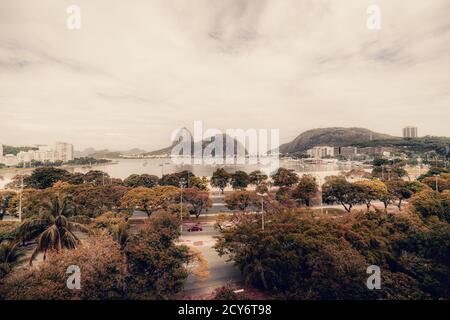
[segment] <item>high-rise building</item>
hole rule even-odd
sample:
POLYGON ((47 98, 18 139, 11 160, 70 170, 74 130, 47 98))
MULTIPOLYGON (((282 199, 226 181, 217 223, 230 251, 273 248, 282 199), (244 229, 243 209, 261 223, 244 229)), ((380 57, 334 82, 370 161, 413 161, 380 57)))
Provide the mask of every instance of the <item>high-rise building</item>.
POLYGON ((18 153, 17 158, 19 163, 28 163, 32 161, 47 162, 54 162, 61 161, 65 163, 74 159, 74 148, 72 144, 57 142, 54 147, 50 146, 39 146, 38 150, 22 151, 18 153))
POLYGON ((311 149, 307 150, 307 154, 312 158, 321 159, 321 158, 332 157, 334 156, 334 148, 330 146, 316 146, 311 149))
POLYGON ((339 155, 349 158, 358 154, 358 148, 356 147, 352 147, 346 146, 348 147, 335 147, 334 150, 334 154, 335 156, 339 155))
POLYGON ((403 128, 403 137, 406 138, 417 138, 418 136, 418 131, 417 127, 412 127, 408 126, 408 127, 403 128))
POLYGON ((61 161, 66 162, 70 161, 74 159, 74 148, 72 144, 57 142, 55 147, 57 160, 61 161))

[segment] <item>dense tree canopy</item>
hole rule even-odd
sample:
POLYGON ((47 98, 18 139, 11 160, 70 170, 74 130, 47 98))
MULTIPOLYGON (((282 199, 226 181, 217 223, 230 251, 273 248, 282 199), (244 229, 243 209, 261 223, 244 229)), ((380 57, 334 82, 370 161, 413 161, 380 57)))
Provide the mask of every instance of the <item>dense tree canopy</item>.
POLYGON ((191 260, 191 256, 187 247, 183 246, 176 246, 173 241, 179 236, 178 231, 179 230, 178 219, 172 215, 163 213, 155 216, 146 227, 130 239, 125 249, 128 265, 127 285, 128 291, 128 296, 132 299, 169 299, 181 289, 188 274, 186 266, 191 260))
POLYGON ((246 191, 236 191, 234 192, 226 195, 224 200, 226 205, 228 209, 233 210, 237 210, 244 211, 248 209, 256 200, 256 195, 254 192, 246 191))
POLYGON ((358 194, 360 190, 357 186, 347 181, 344 177, 340 176, 331 176, 326 178, 325 184, 322 186, 323 198, 324 203, 334 204, 337 203, 341 204, 347 212, 351 212, 353 206, 359 203, 360 199, 358 198, 358 194))
POLYGON ((386 185, 382 181, 373 179, 375 180, 361 180, 354 183, 355 189, 357 192, 357 196, 360 202, 365 204, 368 210, 370 209, 372 201, 378 200, 384 198, 388 192, 386 185))
POLYGON ((131 190, 126 193, 122 200, 122 206, 132 211, 136 209, 145 211, 149 217, 153 212, 162 209, 167 209, 169 205, 178 200, 180 195, 180 189, 173 186, 160 186, 152 188, 139 187, 131 190))
POLYGON ((15 300, 76 300, 83 299, 88 300, 119 299, 124 297, 123 269, 125 271, 124 259, 120 253, 119 246, 111 238, 103 237, 89 238, 84 245, 74 250, 66 250, 58 254, 54 253, 50 254, 49 259, 41 264, 39 269, 25 269, 17 270, 7 277, 0 287, 0 297, 15 300), (80 290, 68 290, 66 282, 68 276, 66 272, 70 265, 79 266, 82 273, 80 290))
POLYGON ((255 170, 249 174, 249 177, 250 183, 256 186, 260 185, 262 183, 266 182, 268 178, 268 176, 259 170, 255 170))
POLYGON ((69 172, 65 170, 52 167, 46 167, 40 168, 35 169, 31 175, 24 180, 25 187, 39 189, 44 189, 52 187, 55 182, 59 181, 63 181, 70 176, 69 172))
POLYGON ((188 205, 188 210, 198 218, 202 212, 206 211, 212 207, 212 202, 209 197, 209 192, 197 189, 198 188, 188 188, 183 190, 183 199, 188 205))
POLYGON ((231 175, 231 184, 233 189, 238 189, 245 190, 250 183, 250 179, 248 174, 246 172, 237 170, 234 174, 231 175))
POLYGON ((299 183, 295 187, 292 193, 292 196, 299 204, 309 206, 311 205, 311 200, 317 195, 318 191, 318 185, 315 178, 310 175, 304 175, 299 179, 299 183))
POLYGON ((315 217, 290 211, 269 215, 265 230, 261 230, 257 216, 248 216, 237 223, 234 228, 223 229, 222 234, 216 247, 220 254, 228 254, 240 269, 247 283, 264 290, 277 298, 302 299, 404 299, 449 298, 449 282, 450 262, 449 258, 450 230, 448 223, 439 223, 425 226, 416 215, 404 214, 394 215, 377 212, 351 214, 337 219, 332 219, 325 216, 315 217), (366 285, 367 279, 367 266, 376 265, 381 268, 381 290, 369 290, 366 285))
POLYGON ((275 186, 284 187, 290 187, 298 183, 299 179, 296 173, 292 170, 287 169, 283 168, 279 168, 271 177, 275 186))
POLYGON ((126 186, 131 188, 142 187, 151 188, 157 186, 159 182, 159 178, 157 176, 153 175, 144 174, 140 175, 136 174, 133 174, 124 180, 125 187, 126 186))
POLYGON ((434 217, 436 217, 441 220, 446 221, 450 224, 450 191, 445 191, 441 193, 431 190, 426 190, 419 193, 412 197, 411 202, 410 200, 412 209, 424 219, 428 219, 434 217))

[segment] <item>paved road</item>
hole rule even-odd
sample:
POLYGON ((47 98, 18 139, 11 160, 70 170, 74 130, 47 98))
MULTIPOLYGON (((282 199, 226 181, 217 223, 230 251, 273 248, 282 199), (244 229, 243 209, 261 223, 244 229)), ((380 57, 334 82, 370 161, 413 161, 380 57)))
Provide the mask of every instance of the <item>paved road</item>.
MULTIPOLYGON (((216 251, 212 248, 216 241, 214 237, 218 235, 218 232, 214 230, 212 224, 204 224, 202 232, 183 232, 180 242, 184 244, 198 248, 202 253, 208 262, 209 275, 206 280, 200 280, 194 275, 189 276, 185 284, 185 295, 196 297, 207 296, 212 293, 215 289, 224 285, 230 282, 238 283, 242 280, 239 271, 234 266, 232 262, 228 262, 226 257, 219 257, 216 251)), ((186 226, 183 230, 187 230, 186 226)))

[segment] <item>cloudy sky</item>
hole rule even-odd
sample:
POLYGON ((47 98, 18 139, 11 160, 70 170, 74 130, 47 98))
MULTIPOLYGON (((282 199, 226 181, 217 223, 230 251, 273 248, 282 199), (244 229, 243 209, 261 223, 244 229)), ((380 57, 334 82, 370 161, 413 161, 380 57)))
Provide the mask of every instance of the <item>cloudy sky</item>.
POLYGON ((207 128, 280 128, 281 142, 286 142, 308 128, 336 126, 356 126, 400 136, 402 126, 417 125, 421 135, 450 135, 450 2, 446 0, 419 1, 401 0, 165 0, 0 0, 0 143, 21 145, 65 141, 74 143, 77 149, 88 147, 119 149, 139 147, 151 150, 168 145, 172 131, 181 125, 192 129, 194 120, 202 120, 207 128), (382 29, 378 31, 366 29, 367 7, 375 3, 381 7, 382 29), (68 30, 66 8, 73 3, 81 7, 81 30, 68 30))

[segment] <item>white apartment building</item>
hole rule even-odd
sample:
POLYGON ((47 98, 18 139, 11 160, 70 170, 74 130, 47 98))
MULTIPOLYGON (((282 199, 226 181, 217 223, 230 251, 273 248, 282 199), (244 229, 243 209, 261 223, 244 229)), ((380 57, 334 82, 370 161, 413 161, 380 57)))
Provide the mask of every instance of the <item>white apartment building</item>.
POLYGON ((9 166, 16 166, 18 165, 18 161, 16 156, 11 154, 6 154, 8 155, 3 156, 1 160, 4 165, 9 166))
POLYGON ((417 138, 418 136, 418 128, 416 127, 407 127, 403 128, 403 137, 406 138, 417 138))
POLYGON ((66 162, 73 160, 74 160, 74 146, 71 144, 61 142, 57 142, 56 145, 55 149, 56 151, 57 159, 61 161, 66 162))
POLYGON ((311 149, 307 150, 307 154, 312 158, 319 159, 327 157, 333 157, 334 155, 334 147, 328 146, 316 146, 311 149))
MULTIPOLYGON (((22 163, 28 163, 32 161, 49 162, 55 162, 59 161, 66 162, 70 161, 74 159, 74 148, 72 144, 65 143, 61 142, 57 142, 54 146, 39 146, 38 150, 30 150, 25 152, 23 151, 19 152, 17 156, 12 155, 2 156, 0 158, 0 163, 3 163, 8 166, 15 166, 22 163)), ((4 146, 0 145, 0 155, 3 155, 3 147, 4 146)))
POLYGON ((4 155, 3 145, 1 143, 0 146, 0 164, 3 164, 7 166, 15 166, 18 164, 17 157, 11 154, 4 155))

